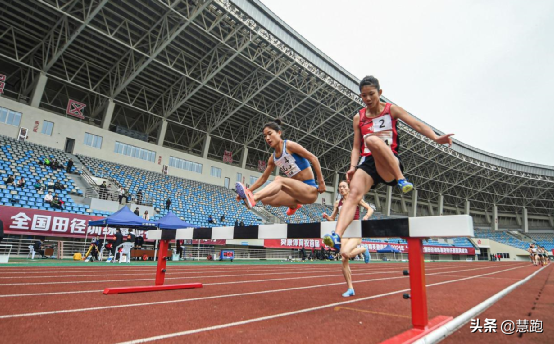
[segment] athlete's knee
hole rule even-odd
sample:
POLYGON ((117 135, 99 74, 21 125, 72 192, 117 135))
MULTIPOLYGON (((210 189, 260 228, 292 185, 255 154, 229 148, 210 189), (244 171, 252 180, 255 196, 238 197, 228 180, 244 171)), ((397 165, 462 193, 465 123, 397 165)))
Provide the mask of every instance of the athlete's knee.
POLYGON ((349 259, 349 252, 347 252, 343 250, 342 251, 341 249, 340 254, 342 257, 343 261, 349 259))
POLYGON ((345 202, 357 204, 359 203, 363 196, 363 192, 357 187, 351 186, 351 188, 349 192, 349 194, 345 202))
POLYGON ((278 182, 278 183, 282 182, 282 181, 284 178, 280 176, 276 176, 274 179, 274 182, 278 182))
POLYGON ((368 148, 370 148, 371 151, 382 148, 383 145, 385 145, 384 141, 378 137, 376 136, 369 136, 365 138, 365 142, 368 148))

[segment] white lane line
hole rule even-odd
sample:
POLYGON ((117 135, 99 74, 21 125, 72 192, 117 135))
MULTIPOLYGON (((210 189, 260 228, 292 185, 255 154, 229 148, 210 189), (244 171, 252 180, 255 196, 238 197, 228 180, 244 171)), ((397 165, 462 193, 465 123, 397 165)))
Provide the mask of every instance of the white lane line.
MULTIPOLYGON (((70 277, 94 277, 97 279, 103 275, 95 274, 86 274, 84 275, 54 275, 32 276, 14 276, 0 277, 0 279, 22 279, 39 278, 43 279, 48 278, 57 278, 55 279, 70 277)), ((289 270, 283 270, 274 273, 288 273, 293 274, 319 272, 325 272, 329 269, 321 269, 319 270, 309 270, 305 271, 289 270)), ((171 271, 170 275, 195 274, 201 274, 206 272, 177 272, 171 271)), ((112 274, 118 276, 144 276, 144 272, 139 274, 133 273, 132 274, 120 273, 112 274)), ((218 271, 211 271, 208 273, 220 272, 235 273, 242 273, 239 271, 235 271, 222 270, 218 271)), ((255 270, 257 271, 261 271, 267 273, 266 270, 255 270)), ((155 274, 155 271, 151 271, 150 273, 155 274)), ((235 276, 240 276, 243 274, 238 274, 235 276)), ((0 284, 0 286, 4 284, 0 284)))
MULTIPOLYGON (((311 276, 295 277, 274 279, 254 280, 233 281, 225 282, 203 284, 203 286, 228 285, 226 284, 256 283, 272 281, 297 280, 304 279, 321 278, 336 277, 342 275, 319 275, 315 276, 311 276)), ((102 292, 103 288, 99 290, 73 291, 65 292, 55 292, 39 293, 17 294, 12 294, 0 295, 0 298, 15 297, 38 296, 56 295, 75 294, 85 293, 102 292)), ((382 272, 370 272, 366 273, 358 273, 354 276, 377 274, 384 273, 382 272)), ((474 269, 468 270, 458 270, 461 271, 473 271, 474 269)), ((484 269, 488 267, 477 268, 480 269, 484 269)), ((435 275, 436 273, 431 274, 425 274, 428 275, 435 275)), ((337 283, 338 284, 345 283, 343 282, 337 283)))
MULTIPOLYGON (((228 297, 260 294, 294 290, 298 290, 315 288, 340 285, 344 284, 344 280, 340 282, 336 283, 289 288, 254 292, 239 294, 230 294, 198 298, 163 301, 147 303, 134 304, 114 306, 102 306, 71 310, 51 311, 35 313, 31 313, 8 315, 0 316, 0 319, 6 318, 17 317, 41 315, 48 314, 67 313, 85 311, 106 309, 113 308, 122 308, 140 306, 146 306, 154 304, 174 303, 181 302, 195 301, 207 299, 215 299, 228 297)), ((251 280, 232 282, 225 282, 209 284, 204 284, 205 286, 231 284, 276 281, 307 278, 317 278, 317 276, 312 277, 288 278, 268 280, 251 280)), ((354 283, 362 283, 385 280, 400 279, 407 279, 407 276, 400 276, 398 277, 391 277, 354 281, 354 283)), ((434 276, 443 274, 445 272, 438 272, 430 274, 426 274, 426 276, 434 276)), ((477 269, 459 270, 461 271, 482 270, 490 267, 475 268, 477 269)))
MULTIPOLYGON (((232 277, 255 276, 277 275, 280 274, 305 274, 305 271, 293 272, 286 272, 281 272, 263 273, 251 274, 247 274, 243 273, 239 275, 222 275, 200 276, 174 277, 166 277, 165 280, 197 279, 202 278, 217 278, 232 277)), ((0 287, 7 286, 22 286, 45 285, 72 284, 79 284, 86 283, 99 282, 98 280, 94 281, 88 280, 78 281, 38 282, 16 283, 0 283, 0 287)), ((138 281, 151 281, 154 277, 147 279, 122 279, 104 280, 100 280, 100 282, 115 282, 138 281)), ((398 273, 398 270, 377 271, 373 273, 398 273)), ((426 269, 429 271, 449 269, 448 267, 440 267, 442 268, 426 269)), ((321 271, 327 271, 326 269, 321 271)))
MULTIPOLYGON (((188 335, 196 333, 209 331, 252 323, 284 317, 329 308, 368 300, 387 296, 405 292, 411 290, 408 288, 391 292, 340 302, 319 306, 312 307, 303 309, 255 318, 247 320, 212 326, 191 330, 156 336, 123 342, 118 344, 129 344, 142 343, 159 340, 188 335)), ((512 270, 519 268, 517 267, 504 270, 460 279, 447 281, 425 285, 428 287, 467 280, 512 270)))
POLYGON ((460 315, 444 325, 438 328, 432 332, 413 343, 416 344, 432 344, 440 342, 463 326, 473 318, 477 316, 492 306, 501 299, 518 287, 526 283, 540 272, 546 268, 546 266, 544 266, 524 279, 517 282, 504 289, 481 303, 460 315))

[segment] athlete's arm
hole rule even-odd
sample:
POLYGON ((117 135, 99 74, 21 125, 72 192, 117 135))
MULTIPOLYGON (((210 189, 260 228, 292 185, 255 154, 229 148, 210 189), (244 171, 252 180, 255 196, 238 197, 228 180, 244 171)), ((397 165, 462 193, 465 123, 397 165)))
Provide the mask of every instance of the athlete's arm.
POLYGON ((374 211, 373 208, 370 207, 369 204, 362 199, 359 203, 359 205, 365 208, 366 208, 367 212, 365 216, 364 215, 363 220, 367 220, 370 218, 374 211))
POLYGON ((418 120, 409 114, 402 108, 393 104, 390 109, 391 114, 393 118, 400 119, 411 127, 419 133, 436 142, 435 143, 452 145, 452 141, 451 136, 455 134, 448 134, 440 136, 437 136, 433 130, 427 125, 418 120))
POLYGON ((287 148, 290 154, 295 153, 302 157, 306 158, 311 164, 313 168, 316 175, 318 186, 318 192, 322 194, 325 190, 325 184, 321 169, 321 166, 317 157, 299 144, 289 140, 287 142, 287 148))
POLYGON ((333 211, 331 215, 328 215, 324 213, 323 216, 327 221, 334 221, 338 212, 338 207, 339 201, 335 201, 334 206, 334 207, 333 211))
POLYGON ((268 160, 267 166, 262 175, 254 184, 249 187, 250 191, 253 191, 257 189, 265 183, 268 179, 270 175, 274 170, 276 165, 275 165, 273 160, 273 156, 272 154, 268 160))
POLYGON ((347 181, 350 182, 356 170, 357 165, 360 157, 360 148, 362 143, 362 139, 361 134, 359 127, 360 116, 359 113, 354 116, 353 121, 353 129, 354 133, 353 146, 351 154, 351 163, 349 169, 346 174, 347 181))

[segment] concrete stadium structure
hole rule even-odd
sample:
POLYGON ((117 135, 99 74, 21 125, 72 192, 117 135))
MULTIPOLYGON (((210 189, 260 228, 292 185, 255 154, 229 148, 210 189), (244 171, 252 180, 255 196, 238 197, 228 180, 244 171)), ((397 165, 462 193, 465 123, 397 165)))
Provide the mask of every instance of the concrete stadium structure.
MULTIPOLYGON (((206 168, 198 175, 170 168, 170 174, 220 185, 226 176, 234 183, 238 175, 259 177, 257 169, 270 153, 260 133, 264 123, 277 117, 284 118, 287 138, 298 142, 319 157, 331 194, 349 165, 352 142, 352 116, 363 106, 358 95, 358 79, 300 36, 257 0, 123 0, 44 0, 28 1, 4 0, 2 6, 0 30, 0 74, 5 75, 4 93, 0 99, 0 106, 22 113, 21 126, 30 129, 46 120, 54 123, 55 132, 48 136, 30 132, 29 141, 63 149, 66 137, 74 137, 76 153, 161 172, 161 165, 168 165, 171 156, 203 164, 206 168), (156 153, 155 162, 144 162, 114 154, 114 142, 127 143, 156 153), (83 144, 85 132, 104 137, 103 148, 95 149, 83 144), (69 100, 85 104, 83 116, 68 109, 69 100), (222 169, 221 177, 211 177, 208 165, 222 169), (225 152, 231 152, 233 161, 222 162, 225 152)), ((424 215, 471 214, 476 225, 493 228, 537 229, 552 233, 554 205, 554 167, 535 164, 498 156, 456 141, 452 148, 437 145, 402 124, 401 128, 402 150, 400 154, 406 168, 406 175, 417 189, 407 198, 393 188, 380 186, 369 197, 385 215, 424 215)), ((19 129, 0 123, 0 134, 16 137, 19 129)), ((322 195, 330 203, 335 195, 322 195)), ((424 120, 426 114, 414 114, 424 120)))

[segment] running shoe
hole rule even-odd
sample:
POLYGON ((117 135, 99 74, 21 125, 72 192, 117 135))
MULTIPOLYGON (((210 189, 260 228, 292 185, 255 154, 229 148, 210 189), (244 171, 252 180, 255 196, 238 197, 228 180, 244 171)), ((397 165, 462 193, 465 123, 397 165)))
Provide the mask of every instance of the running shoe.
POLYGON ((237 182, 235 186, 235 189, 240 198, 243 199, 244 203, 248 209, 252 209, 255 205, 256 203, 253 196, 252 192, 248 189, 241 183, 237 182))
POLYGON ((355 294, 354 289, 349 288, 346 292, 342 294, 343 297, 347 297, 354 296, 355 294))
POLYGON ((399 180, 398 181, 398 186, 403 193, 407 193, 413 190, 413 184, 409 182, 405 179, 401 179, 399 180))
POLYGON ((340 251, 340 246, 341 248, 340 242, 341 240, 339 236, 333 231, 331 234, 332 235, 326 234, 323 238, 323 243, 328 246, 334 248, 338 251, 340 251))
POLYGON ((371 261, 371 256, 368 248, 366 245, 366 249, 364 253, 363 252, 364 257, 364 261, 365 263, 369 263, 370 259, 371 261))
POLYGON ((295 208, 288 208, 286 212, 287 215, 290 216, 294 215, 296 211, 302 207, 302 205, 301 204, 297 204, 299 205, 295 208))

